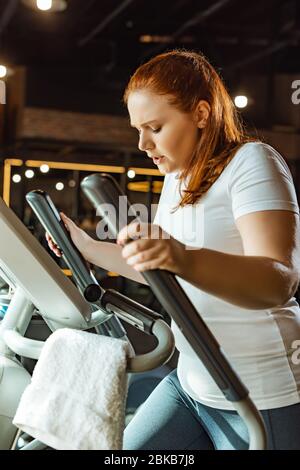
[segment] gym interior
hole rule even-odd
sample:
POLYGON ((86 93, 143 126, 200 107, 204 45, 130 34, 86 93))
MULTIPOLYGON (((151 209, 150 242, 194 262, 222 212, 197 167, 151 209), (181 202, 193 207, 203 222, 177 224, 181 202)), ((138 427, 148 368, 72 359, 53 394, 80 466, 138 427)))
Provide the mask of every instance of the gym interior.
MULTIPOLYGON (((163 270, 146 271, 143 283, 101 266, 86 261, 73 245, 69 233, 60 216, 62 211, 93 239, 115 245, 120 228, 102 205, 108 204, 115 209, 120 223, 124 215, 153 224, 165 177, 158 165, 138 147, 138 132, 131 127, 123 94, 129 79, 140 65, 156 55, 176 48, 200 51, 207 57, 225 82, 228 92, 249 135, 274 147, 283 157, 292 176, 297 197, 300 190, 300 6, 297 0, 265 0, 257 2, 230 0, 197 2, 190 0, 102 0, 0 0, 0 352, 0 450, 122 449, 123 432, 155 388, 177 366, 178 352, 172 331, 172 322, 176 323, 237 412, 247 424, 251 449, 265 449, 265 429, 259 412, 245 393, 244 386, 203 321, 174 276, 163 270), (66 413, 68 397, 57 396, 60 414, 48 409, 48 416, 28 405, 32 376, 35 370, 37 383, 50 346, 60 348, 64 329, 75 335, 73 345, 81 339, 74 334, 79 332, 107 340, 123 340, 119 355, 126 354, 127 362, 122 380, 118 374, 113 378, 124 391, 121 403, 104 398, 113 409, 112 428, 107 435, 101 430, 88 440, 77 440, 74 432, 65 440, 55 435, 55 421, 66 413), (64 255, 59 257, 51 249, 45 235, 47 231, 64 255), (127 197, 124 207, 118 206, 120 196, 127 197)), ((94 378, 94 388, 108 380, 109 368, 97 362, 93 374, 92 358, 90 365, 83 359, 82 376, 94 378)), ((70 366, 75 384, 80 371, 77 358, 70 366)), ((56 372, 45 377, 51 388, 56 372)), ((86 417, 83 409, 81 419, 93 422, 93 416, 86 417)), ((299 292, 295 289, 294 298, 300 300, 299 292)), ((68 435, 70 424, 62 430, 68 435)))

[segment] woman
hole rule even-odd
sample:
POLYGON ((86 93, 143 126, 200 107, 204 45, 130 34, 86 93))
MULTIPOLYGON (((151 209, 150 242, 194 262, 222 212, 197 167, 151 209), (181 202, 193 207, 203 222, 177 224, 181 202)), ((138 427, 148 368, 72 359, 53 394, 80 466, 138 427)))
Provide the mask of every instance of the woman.
MULTIPOLYGON (((268 449, 300 449, 300 364, 297 347, 300 336, 300 309, 294 297, 299 281, 299 246, 298 241, 299 211, 292 177, 284 160, 271 146, 247 138, 240 124, 232 102, 218 74, 203 56, 193 52, 175 50, 155 57, 139 68, 131 78, 124 95, 132 124, 139 131, 139 149, 146 152, 166 177, 154 223, 160 226, 159 237, 151 235, 152 226, 145 224, 131 224, 120 231, 117 245, 90 240, 71 220, 63 216, 74 242, 88 261, 142 282, 141 271, 152 269, 165 269, 177 275, 181 285, 214 334, 232 364, 249 390, 252 399, 264 417, 268 433, 268 449), (138 239, 125 245, 127 238, 138 239)), ((162 381, 142 406, 125 431, 124 449, 244 449, 248 447, 248 436, 244 424, 217 387, 177 327, 172 325, 179 354, 178 368, 162 381)), ((59 252, 50 239, 52 249, 59 252)))

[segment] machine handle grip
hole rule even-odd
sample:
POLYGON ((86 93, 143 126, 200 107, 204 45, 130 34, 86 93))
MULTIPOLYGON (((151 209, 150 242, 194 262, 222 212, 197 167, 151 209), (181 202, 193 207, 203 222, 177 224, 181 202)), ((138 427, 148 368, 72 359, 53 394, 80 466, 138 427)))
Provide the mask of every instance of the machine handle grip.
POLYGON ((170 328, 163 320, 159 319, 160 320, 156 320, 152 328, 152 334, 157 338, 158 342, 157 346, 151 351, 145 354, 138 355, 129 359, 128 361, 127 368, 128 372, 142 372, 150 370, 158 367, 166 363, 172 356, 174 352, 175 348, 175 343, 173 334, 170 328))
POLYGON ((62 252, 63 258, 71 270, 74 280, 88 302, 96 302, 101 298, 102 290, 93 274, 89 269, 86 262, 79 251, 74 245, 66 228, 55 206, 50 197, 45 191, 39 190, 34 190, 26 194, 26 199, 29 204, 46 231, 48 232, 53 240, 58 246, 62 252))

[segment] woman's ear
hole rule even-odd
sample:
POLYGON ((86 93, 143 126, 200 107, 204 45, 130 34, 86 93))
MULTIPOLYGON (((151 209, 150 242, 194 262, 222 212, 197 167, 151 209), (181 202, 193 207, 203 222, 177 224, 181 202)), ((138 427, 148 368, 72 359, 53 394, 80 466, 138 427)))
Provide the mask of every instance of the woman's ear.
POLYGON ((197 126, 202 129, 206 126, 211 110, 211 108, 208 102, 204 100, 200 100, 197 106, 195 113, 196 118, 197 126))

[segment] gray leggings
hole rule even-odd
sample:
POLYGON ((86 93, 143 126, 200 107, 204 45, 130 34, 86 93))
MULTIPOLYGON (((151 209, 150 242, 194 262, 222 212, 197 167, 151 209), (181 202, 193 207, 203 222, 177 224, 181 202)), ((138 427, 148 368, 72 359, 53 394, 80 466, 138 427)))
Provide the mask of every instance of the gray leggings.
MULTIPOLYGON (((148 450, 242 450, 248 448, 248 434, 244 423, 235 411, 221 410, 203 405, 189 397, 182 388, 177 377, 175 369, 159 384, 146 401, 140 408, 125 430, 123 448, 129 450, 143 449, 148 450)), ((268 449, 293 450, 300 450, 300 403, 290 406, 274 409, 261 411, 268 433, 268 449)))

